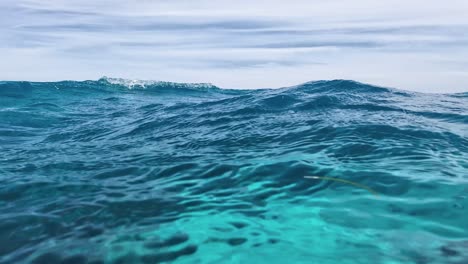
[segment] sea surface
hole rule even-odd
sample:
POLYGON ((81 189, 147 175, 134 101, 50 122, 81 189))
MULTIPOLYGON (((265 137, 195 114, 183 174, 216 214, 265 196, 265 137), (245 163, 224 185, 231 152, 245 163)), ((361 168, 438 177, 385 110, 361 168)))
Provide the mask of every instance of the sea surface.
POLYGON ((29 82, 0 82, 0 263, 217 263, 292 263, 349 264, 362 263, 381 264, 464 264, 468 263, 468 93, 448 94, 424 94, 374 86, 346 80, 317 81, 280 89, 235 90, 221 89, 209 84, 189 84, 103 78, 97 81, 29 82))

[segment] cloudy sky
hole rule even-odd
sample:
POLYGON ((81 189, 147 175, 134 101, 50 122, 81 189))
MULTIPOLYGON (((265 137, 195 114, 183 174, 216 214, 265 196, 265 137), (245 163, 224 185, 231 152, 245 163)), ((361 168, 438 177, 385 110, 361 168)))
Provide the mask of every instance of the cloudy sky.
POLYGON ((221 87, 234 88, 283 87, 314 80, 331 79, 351 79, 363 82, 409 90, 432 92, 468 92, 468 0, 462 0, 330 0, 326 1, 310 0, 216 0, 0 0, 0 80, 34 80, 38 81, 98 79, 102 76, 184 82, 210 82, 221 87))

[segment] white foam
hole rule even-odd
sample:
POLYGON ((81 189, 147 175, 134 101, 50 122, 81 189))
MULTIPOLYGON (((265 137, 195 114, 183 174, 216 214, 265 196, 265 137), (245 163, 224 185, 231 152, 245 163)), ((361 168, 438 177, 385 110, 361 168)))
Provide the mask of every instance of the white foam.
POLYGON ((122 78, 113 78, 104 76, 98 80, 106 81, 111 84, 119 85, 124 86, 130 89, 137 88, 146 88, 149 86, 161 85, 170 86, 174 86, 188 88, 219 88, 214 85, 210 83, 181 83, 161 81, 151 80, 126 79, 122 78))

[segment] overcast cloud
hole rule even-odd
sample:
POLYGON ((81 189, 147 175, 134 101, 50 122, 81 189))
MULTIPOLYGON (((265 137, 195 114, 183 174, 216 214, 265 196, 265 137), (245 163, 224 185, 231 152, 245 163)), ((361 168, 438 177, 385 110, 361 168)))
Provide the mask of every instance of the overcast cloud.
POLYGON ((0 80, 34 80, 38 81, 98 79, 103 76, 183 82, 210 82, 221 87, 234 88, 282 87, 320 79, 351 79, 378 85, 425 92, 468 92, 468 0, 450 0, 444 1, 424 0, 338 0, 322 1, 300 0, 237 1, 187 0, 114 0, 110 1, 80 0, 1 0, 0 8, 0 80))

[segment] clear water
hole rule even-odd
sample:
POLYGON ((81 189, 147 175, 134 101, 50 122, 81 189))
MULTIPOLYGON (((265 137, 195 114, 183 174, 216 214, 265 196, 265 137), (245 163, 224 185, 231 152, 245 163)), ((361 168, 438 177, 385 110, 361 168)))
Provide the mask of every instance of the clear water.
POLYGON ((226 90, 205 84, 186 84, 139 82, 110 79, 96 81, 44 83, 0 82, 0 263, 333 263, 348 264, 361 263, 386 264, 409 263, 468 263, 468 94, 441 95, 412 93, 341 80, 313 82, 285 89, 241 90, 226 90), (378 195, 350 184, 322 179, 305 179, 307 175, 326 176, 350 181, 372 188, 378 195))

